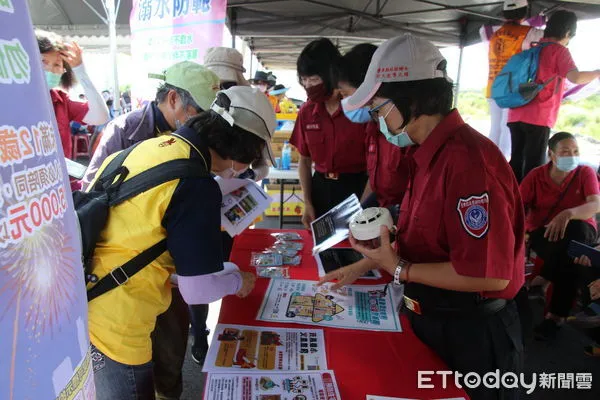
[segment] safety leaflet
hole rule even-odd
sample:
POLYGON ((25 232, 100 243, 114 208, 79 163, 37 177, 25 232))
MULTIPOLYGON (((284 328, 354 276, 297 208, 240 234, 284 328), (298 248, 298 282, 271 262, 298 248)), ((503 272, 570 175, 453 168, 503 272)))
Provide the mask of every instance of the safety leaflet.
POLYGON ((294 323, 352 329, 386 331, 401 331, 398 309, 399 300, 392 290, 385 290, 385 285, 350 285, 335 291, 329 290, 330 284, 317 287, 315 281, 272 279, 267 290, 257 316, 257 320, 287 323, 294 323))
POLYGON ((322 400, 340 400, 340 396, 333 371, 321 371, 308 373, 301 372, 287 373, 243 374, 208 373, 204 400, 322 400))
POLYGON ((203 372, 231 372, 240 373, 271 371, 315 371, 327 369, 326 355, 323 331, 316 329, 295 329, 218 324, 203 367, 203 372))

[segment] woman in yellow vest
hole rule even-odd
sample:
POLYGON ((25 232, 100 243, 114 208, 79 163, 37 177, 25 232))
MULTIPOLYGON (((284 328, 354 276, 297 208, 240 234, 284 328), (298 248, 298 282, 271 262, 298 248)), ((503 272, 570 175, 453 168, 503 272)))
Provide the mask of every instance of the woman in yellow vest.
MULTIPOLYGON (((224 270, 220 225, 222 195, 214 178, 179 178, 155 187, 110 209, 108 220, 95 250, 92 273, 100 279, 141 252, 162 240, 167 239, 167 251, 121 285, 89 302, 89 327, 97 400, 143 400, 155 398, 152 365, 152 343, 150 338, 157 316, 167 309, 171 301, 171 275, 176 274, 180 293, 187 304, 206 304, 228 295, 247 296, 254 286, 255 276, 232 267, 224 270)), ((177 159, 195 159, 215 174, 226 176, 240 174, 266 150, 272 159, 270 142, 276 123, 273 110, 263 93, 249 87, 236 86, 219 93, 210 110, 202 112, 173 133, 144 141, 129 154, 123 164, 129 171, 127 179, 160 164, 177 159)), ((98 176, 115 155, 106 159, 99 171, 98 176)))

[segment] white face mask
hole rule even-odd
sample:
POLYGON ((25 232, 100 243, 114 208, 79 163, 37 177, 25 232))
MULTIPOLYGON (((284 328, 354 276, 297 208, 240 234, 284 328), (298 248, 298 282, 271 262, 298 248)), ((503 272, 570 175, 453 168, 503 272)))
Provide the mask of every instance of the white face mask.
POLYGON ((222 171, 216 172, 217 173, 215 174, 224 179, 230 179, 238 177, 248 169, 248 167, 246 167, 240 170, 235 170, 234 167, 234 163, 232 160, 232 164, 231 167, 222 171))

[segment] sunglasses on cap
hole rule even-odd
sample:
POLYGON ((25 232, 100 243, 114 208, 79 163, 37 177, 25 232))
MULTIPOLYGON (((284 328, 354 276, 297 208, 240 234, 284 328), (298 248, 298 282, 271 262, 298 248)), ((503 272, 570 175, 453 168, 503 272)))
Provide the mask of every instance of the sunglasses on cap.
POLYGON ((388 104, 392 102, 392 100, 390 99, 388 99, 381 104, 373 108, 368 110, 369 116, 371 117, 372 121, 377 122, 378 120, 379 115, 378 115, 381 108, 388 104))

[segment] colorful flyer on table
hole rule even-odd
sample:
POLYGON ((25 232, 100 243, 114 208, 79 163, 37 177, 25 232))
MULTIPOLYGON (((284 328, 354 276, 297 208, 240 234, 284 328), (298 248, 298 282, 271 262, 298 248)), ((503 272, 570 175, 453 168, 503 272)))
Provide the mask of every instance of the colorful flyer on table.
POLYGON ((308 373, 300 372, 289 373, 241 374, 208 373, 204 400, 335 400, 340 400, 340 396, 333 371, 321 371, 308 373))
POLYGON ((285 371, 311 371, 326 370, 327 366, 323 331, 318 329, 295 329, 218 324, 203 367, 204 372, 238 372, 285 371))
POLYGON ((330 283, 317 287, 315 281, 293 280, 271 280, 257 316, 257 320, 287 323, 294 323, 353 329, 401 332, 397 306, 398 300, 392 290, 384 291, 385 285, 350 285, 336 291, 329 291, 330 283))

